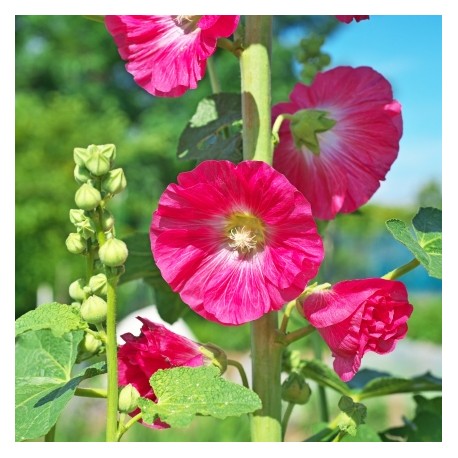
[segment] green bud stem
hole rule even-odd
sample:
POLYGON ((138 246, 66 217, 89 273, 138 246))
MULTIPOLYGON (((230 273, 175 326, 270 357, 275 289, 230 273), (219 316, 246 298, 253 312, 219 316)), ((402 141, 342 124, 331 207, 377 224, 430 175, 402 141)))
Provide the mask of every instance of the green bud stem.
POLYGON ((227 360, 227 365, 235 367, 238 371, 242 380, 243 386, 249 389, 249 384, 248 379, 246 375, 246 373, 243 367, 238 361, 230 359, 227 360))
POLYGON ((279 132, 281 125, 285 119, 291 120, 292 119, 292 115, 290 114, 284 113, 277 116, 277 117, 273 125, 272 130, 272 147, 275 148, 275 147, 279 142, 279 132))
POLYGON ((83 388, 77 387, 75 391, 75 396, 94 398, 107 398, 107 391, 103 389, 93 388, 83 388))
POLYGON ((282 344, 286 346, 310 334, 315 331, 315 329, 312 325, 308 325, 307 327, 301 328, 282 336, 280 335, 278 339, 282 344))
POLYGON ((136 423, 141 420, 142 416, 141 412, 135 416, 130 419, 126 424, 121 423, 120 421, 119 429, 117 433, 116 440, 119 441, 127 430, 128 430, 136 423))
POLYGON ((210 57, 207 61, 207 68, 210 79, 211 88, 212 88, 212 93, 217 94, 221 92, 221 88, 216 71, 214 63, 213 57, 210 57))
POLYGON ((420 263, 415 257, 414 259, 402 266, 397 268, 381 277, 383 279, 390 280, 394 280, 405 274, 409 272, 421 264, 420 263))
POLYGON ((290 402, 288 404, 283 417, 282 422, 282 440, 284 440, 285 435, 288 423, 290 419, 293 410, 296 404, 290 402))

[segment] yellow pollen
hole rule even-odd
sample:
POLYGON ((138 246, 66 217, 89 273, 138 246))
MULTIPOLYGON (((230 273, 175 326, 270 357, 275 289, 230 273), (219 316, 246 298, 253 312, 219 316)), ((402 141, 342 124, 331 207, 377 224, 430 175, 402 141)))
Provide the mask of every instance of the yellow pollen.
POLYGON ((245 254, 254 251, 258 248, 262 247, 264 243, 264 225, 261 220, 249 213, 245 212, 241 213, 237 212, 230 215, 226 227, 226 234, 229 240, 228 246, 240 253, 245 254))

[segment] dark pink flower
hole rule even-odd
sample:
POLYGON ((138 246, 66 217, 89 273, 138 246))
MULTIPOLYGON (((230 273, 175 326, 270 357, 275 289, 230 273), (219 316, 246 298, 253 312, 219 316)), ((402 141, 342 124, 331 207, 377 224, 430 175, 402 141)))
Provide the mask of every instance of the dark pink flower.
POLYGON ((368 15, 360 15, 350 16, 340 15, 336 15, 336 18, 341 22, 347 23, 347 24, 353 21, 354 19, 356 22, 360 22, 362 20, 370 19, 368 15))
POLYGON ((405 337, 407 330, 407 321, 413 311, 413 307, 408 301, 407 291, 403 283, 398 281, 386 280, 378 278, 343 281, 335 284, 330 290, 313 291, 303 302, 303 309, 305 317, 316 328, 331 350, 334 357, 334 369, 343 381, 349 381, 360 368, 362 356, 367 352, 371 351, 381 354, 389 353, 394 349, 397 341, 405 337))
MULTIPOLYGON (((118 382, 120 386, 131 384, 136 388, 142 397, 156 401, 157 399, 149 383, 151 376, 160 369, 167 369, 177 367, 195 367, 210 364, 210 360, 200 351, 200 345, 186 338, 174 333, 163 326, 152 322, 145 318, 137 317, 143 324, 140 335, 136 337, 130 333, 122 334, 122 338, 126 343, 120 346, 118 350, 118 382)), ((146 425, 157 429, 168 428, 167 424, 158 420, 152 425, 146 425)), ((130 414, 135 415, 138 410, 130 414)))
POLYGON ((338 67, 317 75, 310 86, 298 82, 290 95, 290 102, 280 103, 273 107, 273 119, 283 113, 293 114, 293 120, 283 122, 279 133, 280 141, 274 152, 274 167, 288 178, 304 195, 311 203, 314 217, 321 219, 333 219, 338 212, 346 213, 354 211, 367 202, 379 187, 397 156, 402 132, 401 106, 393 97, 391 85, 385 78, 370 67, 338 67), (296 129, 293 136, 292 128, 296 129))
POLYGON ((254 320, 271 311, 280 309, 285 303, 297 297, 316 274, 323 257, 322 242, 311 214, 310 205, 301 193, 290 184, 286 178, 264 162, 246 161, 236 165, 228 161, 204 161, 193 170, 179 175, 177 184, 170 184, 160 198, 158 209, 153 215, 150 233, 152 253, 163 277, 193 310, 207 319, 224 324, 237 325, 254 320))
POLYGON ((180 96, 190 89, 195 89, 198 82, 204 77, 206 66, 206 60, 215 52, 218 38, 223 37, 229 37, 237 27, 240 16, 211 16, 105 16, 105 23, 108 30, 114 39, 121 57, 127 62, 126 67, 128 72, 132 74, 137 84, 150 93, 157 96, 175 97, 180 96))

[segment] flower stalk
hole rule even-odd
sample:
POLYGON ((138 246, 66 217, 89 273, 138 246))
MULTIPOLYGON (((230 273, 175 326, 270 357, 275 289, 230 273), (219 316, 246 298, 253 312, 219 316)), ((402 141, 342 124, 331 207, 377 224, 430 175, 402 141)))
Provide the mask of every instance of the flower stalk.
MULTIPOLYGON (((272 16, 247 16, 244 41, 244 49, 240 57, 242 89, 243 147, 243 160, 257 160, 272 164, 271 103, 271 80, 270 71, 272 24, 272 16)), ((277 312, 270 312, 252 323, 251 351, 252 355, 253 389, 259 396, 262 402, 262 408, 254 413, 251 422, 251 433, 253 441, 266 442, 281 442, 282 438, 281 417, 281 385, 280 381, 282 345, 277 342, 278 322, 277 312)))

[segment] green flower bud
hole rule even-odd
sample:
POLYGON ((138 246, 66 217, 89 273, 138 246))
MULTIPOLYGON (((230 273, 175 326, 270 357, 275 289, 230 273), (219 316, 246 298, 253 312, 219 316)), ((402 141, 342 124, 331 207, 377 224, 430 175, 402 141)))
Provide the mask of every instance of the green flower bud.
POLYGON ((213 344, 209 343, 207 344, 203 344, 199 347, 199 351, 203 354, 205 358, 208 363, 212 364, 220 369, 221 373, 225 372, 227 368, 227 356, 225 352, 220 348, 213 344))
POLYGON ((80 184, 86 183, 88 181, 92 178, 88 170, 84 167, 83 167, 76 165, 74 171, 74 177, 77 183, 80 184))
POLYGON ((116 157, 116 148, 114 144, 107 144, 105 145, 100 145, 98 146, 100 153, 110 161, 110 164, 114 164, 113 163, 116 157))
POLYGON ((113 170, 109 171, 103 179, 102 184, 102 189, 109 193, 114 194, 120 193, 126 188, 127 182, 122 168, 118 168, 113 170))
POLYGON ((81 302, 87 297, 87 295, 84 290, 85 284, 84 280, 81 278, 77 280, 70 284, 69 289, 69 293, 70 297, 76 301, 81 302))
POLYGON ((287 402, 297 404, 306 404, 309 399, 311 394, 311 390, 309 386, 305 381, 303 376, 296 372, 291 372, 288 377, 282 384, 282 399, 287 402))
POLYGON ((330 55, 326 53, 322 53, 319 57, 319 64, 320 68, 323 68, 327 66, 331 63, 331 59, 330 55))
POLYGON ((75 202, 77 206, 84 210, 92 210, 96 208, 100 203, 102 199, 100 192, 96 188, 86 183, 81 185, 79 189, 76 191, 75 198, 75 202))
POLYGON ((77 225, 77 231, 87 240, 96 235, 96 227, 93 221, 89 218, 86 219, 86 220, 82 222, 77 225))
POLYGON ((83 340, 79 343, 78 348, 78 352, 76 360, 77 363, 81 362, 89 358, 98 353, 99 350, 102 344, 100 340, 96 339, 92 334, 85 333, 83 340))
POLYGON ((82 303, 80 311, 82 318, 87 322, 93 324, 98 324, 102 323, 106 320, 107 310, 107 303, 101 298, 95 295, 89 297, 82 303))
POLYGON ((107 278, 105 274, 101 273, 98 274, 93 276, 92 276, 89 281, 89 287, 92 293, 99 295, 106 296, 107 294, 107 278))
POLYGON ((74 161, 77 165, 81 167, 85 166, 85 161, 89 158, 90 154, 87 150, 88 149, 78 147, 74 148, 73 157, 74 157, 74 161))
POLYGON ((118 406, 118 410, 123 413, 129 413, 135 410, 138 406, 138 399, 141 397, 138 391, 132 384, 128 384, 120 390, 119 397, 118 406))
POLYGON ((294 139, 296 147, 300 150, 304 145, 313 153, 319 156, 320 152, 319 142, 317 134, 331 129, 337 122, 327 117, 327 112, 319 110, 307 109, 296 111, 290 122, 290 129, 294 139))
POLYGON ((85 161, 85 165, 88 170, 94 175, 99 176, 105 175, 110 169, 110 163, 109 159, 102 154, 98 147, 94 145, 91 145, 87 148, 90 153, 89 158, 85 161))
POLYGON ((74 254, 79 254, 83 253, 86 249, 86 242, 82 236, 80 234, 76 233, 70 233, 66 240, 66 246, 69 251, 74 254))
POLYGON ((120 266, 124 264, 127 258, 128 254, 128 250, 126 244, 122 241, 118 239, 112 238, 109 239, 100 247, 98 252, 100 260, 107 266, 111 267, 115 267, 120 266))
POLYGON ((85 214, 84 210, 80 209, 71 209, 69 213, 69 217, 72 224, 76 226, 80 223, 84 221, 89 218, 85 214))
POLYGON ((104 209, 101 222, 103 230, 106 232, 110 230, 114 225, 115 221, 114 217, 112 213, 105 209, 104 209))

